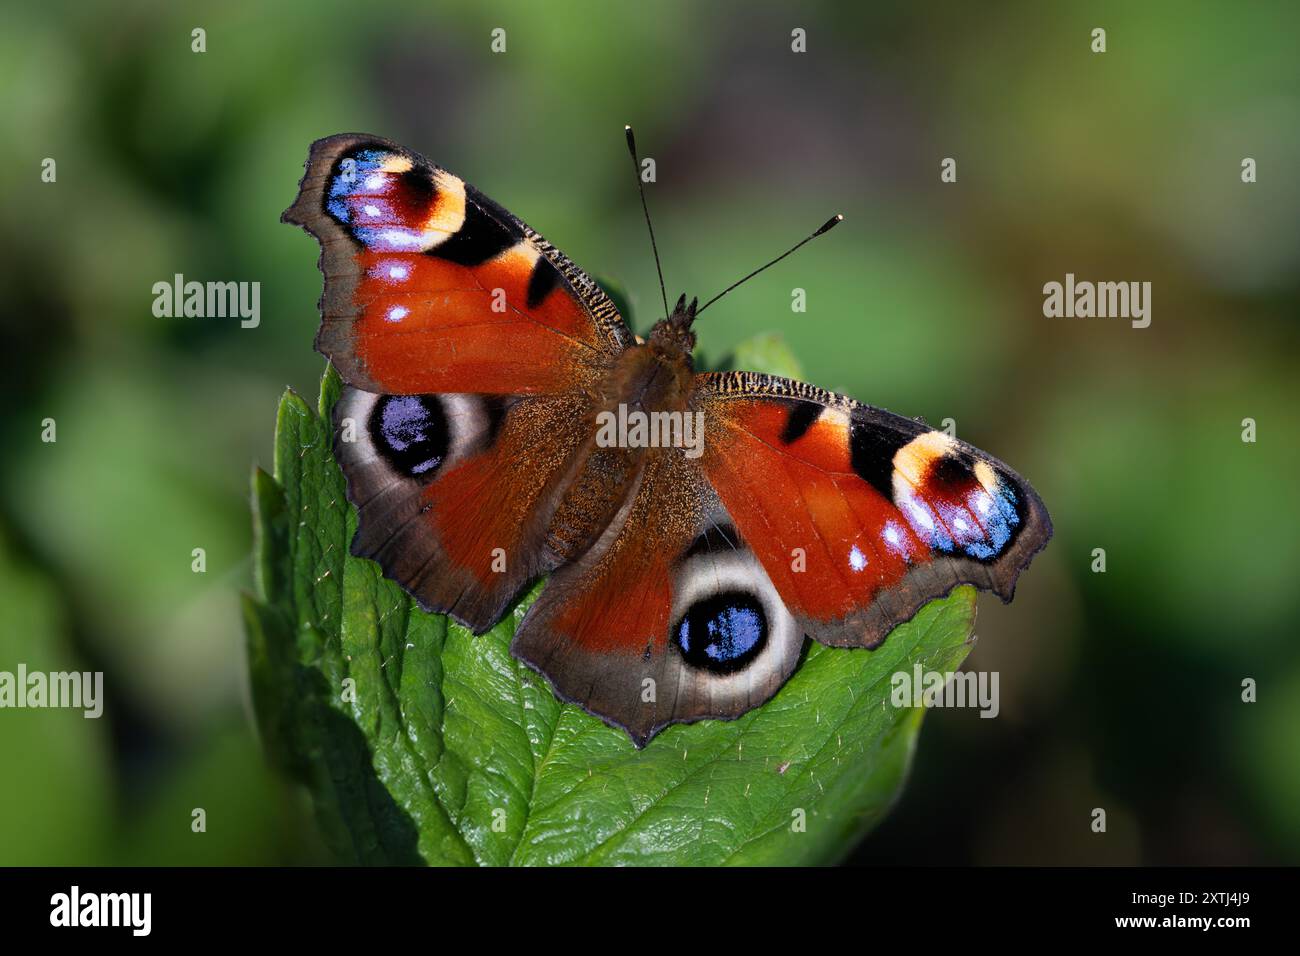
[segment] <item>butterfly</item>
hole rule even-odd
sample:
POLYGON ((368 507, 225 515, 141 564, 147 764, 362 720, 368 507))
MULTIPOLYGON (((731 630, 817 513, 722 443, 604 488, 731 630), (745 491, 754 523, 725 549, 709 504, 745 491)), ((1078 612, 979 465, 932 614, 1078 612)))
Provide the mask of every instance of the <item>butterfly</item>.
POLYGON ((404 147, 377 136, 343 133, 312 144, 297 199, 282 217, 318 239, 324 286, 316 345, 346 383, 334 409, 335 451, 359 518, 351 552, 374 560, 422 606, 482 634, 510 611, 526 587, 547 575, 546 585, 515 631, 511 653, 547 679, 557 696, 624 730, 639 748, 670 723, 738 717, 772 698, 796 668, 807 638, 837 647, 874 648, 924 604, 965 582, 1011 600, 1018 575, 1052 535, 1049 515, 1035 491, 1005 464, 940 430, 802 382, 748 371, 696 372, 692 362, 698 301, 680 298, 643 340, 634 334, 600 286, 537 232, 463 180, 404 147))

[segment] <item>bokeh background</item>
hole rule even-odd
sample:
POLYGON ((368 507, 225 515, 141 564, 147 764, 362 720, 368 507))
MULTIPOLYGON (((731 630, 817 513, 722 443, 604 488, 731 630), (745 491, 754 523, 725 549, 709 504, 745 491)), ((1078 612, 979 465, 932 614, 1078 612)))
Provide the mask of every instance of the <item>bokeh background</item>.
POLYGON ((718 304, 699 325, 702 352, 719 357, 753 334, 779 331, 815 382, 907 415, 956 419, 958 434, 1010 462, 1036 485, 1055 518, 1057 537, 1024 577, 1012 608, 984 595, 970 667, 1001 672, 1001 717, 940 710, 928 715, 910 782, 891 818, 850 857, 865 863, 1294 863, 1300 861, 1300 680, 1296 439, 1300 224, 1300 13, 1293 4, 831 4, 522 2, 42 3, 6 4, 0 47, 6 174, 0 178, 0 381, 5 391, 0 516, 0 668, 104 670, 109 702, 100 721, 58 711, 0 711, 0 863, 275 863, 325 860, 303 800, 265 767, 249 722, 237 594, 251 585, 247 480, 252 463, 269 464, 275 403, 286 384, 312 396, 324 362, 311 348, 320 283, 313 240, 277 219, 292 199, 310 141, 341 130, 384 133, 458 172, 541 230, 587 269, 626 288, 643 331, 659 298, 621 130, 628 121, 659 172, 649 192, 670 293, 711 294, 841 210, 845 225, 718 304), (1041 286, 1070 272, 1083 279, 1152 281, 1153 324, 1043 317, 1041 286), (261 324, 153 317, 151 286, 173 277, 261 282, 261 324), (1108 809, 1108 833, 1090 832, 1092 807, 1108 809), (190 832, 191 808, 206 808, 208 833, 190 832), (958 160, 958 182, 940 183, 942 158, 958 160), (1107 53, 1090 52, 1091 28, 1107 29, 1107 53), (1242 158, 1258 161, 1258 183, 1240 181, 1242 158), (39 181, 44 157, 57 159, 57 183, 39 181), (1258 703, 1241 702, 1242 679, 1258 681, 1258 703), (807 54, 790 51, 793 28, 807 30, 807 54), (192 548, 206 548, 207 573, 191 572, 192 548), (807 290, 807 312, 791 313, 792 288, 807 290), (1258 421, 1258 442, 1240 440, 1244 417, 1258 421), (44 418, 57 420, 57 443, 40 442, 44 418), (1092 549, 1106 549, 1107 572, 1091 573, 1092 549), (193 28, 206 29, 207 53, 191 52, 193 28), (489 50, 495 27, 506 29, 506 53, 489 50))

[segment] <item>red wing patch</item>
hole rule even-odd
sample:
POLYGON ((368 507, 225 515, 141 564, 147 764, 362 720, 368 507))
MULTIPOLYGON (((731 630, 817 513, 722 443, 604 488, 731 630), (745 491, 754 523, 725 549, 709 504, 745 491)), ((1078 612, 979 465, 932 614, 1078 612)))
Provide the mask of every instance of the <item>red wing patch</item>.
POLYGON ((597 285, 538 234, 462 180, 397 145, 374 137, 343 135, 314 143, 298 198, 284 219, 305 226, 322 244, 321 266, 326 282, 317 348, 329 357, 348 383, 375 393, 406 394, 447 392, 516 395, 573 391, 633 339, 613 305, 597 285))
POLYGON ((752 399, 732 402, 711 417, 706 411, 705 470, 740 530, 762 556, 777 589, 804 613, 819 620, 835 620, 872 601, 878 592, 899 582, 911 563, 929 561, 929 552, 894 506, 853 471, 847 435, 847 414, 827 413, 788 445, 782 438, 792 411, 787 403, 752 399))

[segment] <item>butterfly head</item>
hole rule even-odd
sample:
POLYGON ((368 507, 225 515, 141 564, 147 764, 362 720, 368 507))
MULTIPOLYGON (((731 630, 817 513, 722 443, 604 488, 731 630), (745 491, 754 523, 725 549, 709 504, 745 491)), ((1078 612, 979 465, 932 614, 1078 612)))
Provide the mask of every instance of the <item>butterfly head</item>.
POLYGON ((693 351, 697 339, 691 327, 697 314, 698 298, 694 298, 688 303, 684 294, 679 297, 673 312, 666 318, 656 323, 650 334, 650 341, 658 345, 673 347, 688 355, 693 351))

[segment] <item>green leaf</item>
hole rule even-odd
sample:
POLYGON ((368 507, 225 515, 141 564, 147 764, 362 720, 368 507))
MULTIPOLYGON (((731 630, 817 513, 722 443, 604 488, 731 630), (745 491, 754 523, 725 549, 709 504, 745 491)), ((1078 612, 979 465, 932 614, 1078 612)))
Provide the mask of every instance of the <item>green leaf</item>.
MULTIPOLYGON (((834 862, 883 817, 902 787, 924 711, 890 705, 890 677, 901 669, 954 670, 966 656, 974 615, 974 591, 967 587, 927 606, 875 651, 826 648, 812 642, 798 670, 772 701, 736 720, 671 726, 638 752, 624 733, 555 698, 544 681, 509 655, 511 637, 537 589, 493 629, 479 638, 441 616, 424 613, 372 563, 348 554, 356 520, 330 449, 329 412, 341 385, 330 368, 315 411, 290 391, 280 403, 273 474, 253 473, 257 596, 244 603, 255 713, 268 755, 310 790, 323 837, 345 862, 416 864, 790 864, 834 862)), ((769 342, 745 354, 751 367, 766 364, 781 351, 769 342)))

